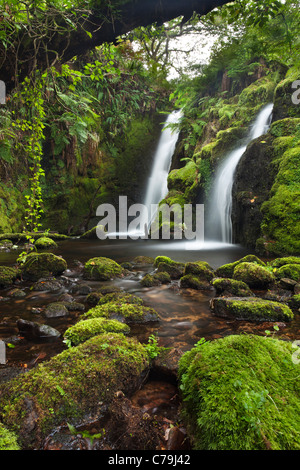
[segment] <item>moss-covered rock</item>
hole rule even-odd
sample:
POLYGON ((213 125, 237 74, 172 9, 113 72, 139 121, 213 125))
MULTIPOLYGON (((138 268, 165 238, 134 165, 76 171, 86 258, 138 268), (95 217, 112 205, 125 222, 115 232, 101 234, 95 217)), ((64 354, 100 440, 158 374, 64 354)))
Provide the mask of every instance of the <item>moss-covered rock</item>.
POLYGON ((113 293, 108 293, 104 295, 99 299, 98 304, 99 305, 103 305, 109 302, 124 304, 125 303, 140 305, 143 305, 143 300, 139 297, 133 294, 128 293, 124 292, 111 292, 113 293))
POLYGON ((38 238, 35 242, 35 247, 39 249, 42 249, 55 248, 58 246, 56 242, 50 238, 45 236, 38 238))
POLYGON ((251 335, 232 335, 224 338, 198 345, 183 355, 179 363, 179 381, 183 400, 182 415, 192 441, 192 447, 196 450, 300 450, 300 423, 298 418, 300 413, 299 364, 295 364, 291 359, 293 352, 292 343, 274 338, 251 335))
POLYGON ((27 373, 1 385, 0 390, 0 411, 2 419, 4 425, 17 434, 21 447, 25 449, 38 449, 46 435, 55 427, 66 421, 77 425, 84 416, 89 416, 93 413, 101 415, 112 400, 117 390, 129 395, 140 387, 149 369, 149 357, 144 346, 132 338, 127 338, 122 334, 108 333, 96 336, 76 347, 71 348, 61 353, 27 373))
POLYGON ((293 310, 295 310, 299 311, 300 309, 300 294, 294 294, 287 302, 288 306, 293 310))
POLYGON ((226 278, 226 277, 230 278, 233 276, 234 268, 239 264, 245 262, 252 262, 257 264, 261 266, 266 266, 265 262, 263 261, 255 255, 246 255, 246 256, 234 262, 223 265, 216 269, 215 273, 218 277, 222 277, 226 278))
POLYGON ((291 256, 289 257, 282 257, 274 259, 270 264, 273 268, 279 268, 282 266, 289 264, 300 264, 300 257, 295 256, 291 256))
POLYGON ((7 429, 0 423, 0 451, 13 451, 20 450, 20 447, 17 441, 17 438, 15 434, 7 429))
POLYGON ((28 254, 24 263, 21 267, 22 274, 25 279, 36 281, 42 278, 59 275, 63 273, 67 268, 67 264, 65 260, 61 257, 57 256, 52 253, 31 253, 28 254))
POLYGON ((74 346, 84 342, 91 338, 100 334, 107 333, 119 333, 128 334, 130 330, 129 326, 116 320, 109 320, 102 318, 94 318, 90 319, 82 320, 67 329, 64 334, 64 338, 68 341, 74 346))
POLYGON ((276 278, 280 279, 283 278, 287 278, 291 279, 295 281, 299 281, 300 279, 300 264, 286 264, 278 268, 275 268, 275 271, 274 271, 276 278))
POLYGON ((152 257, 140 255, 138 256, 136 256, 132 261, 133 264, 141 265, 145 265, 152 264, 154 263, 155 259, 152 257))
POLYGON ((84 278, 92 280, 106 281, 121 276, 123 271, 121 266, 113 260, 105 257, 96 257, 89 260, 85 263, 84 270, 84 278))
POLYGON ((206 280, 206 279, 202 277, 198 277, 197 275, 192 274, 188 274, 183 276, 180 278, 180 287, 183 288, 189 288, 199 290, 212 289, 210 282, 206 280))
POLYGON ((190 262, 186 263, 184 269, 184 273, 183 271, 184 276, 190 274, 195 275, 200 279, 204 280, 211 281, 214 275, 213 269, 211 267, 207 262, 199 261, 195 261, 197 262, 190 262))
POLYGON ((140 282, 143 287, 150 287, 157 286, 161 284, 166 284, 171 282, 171 277, 169 273, 167 272, 156 272, 158 273, 151 274, 147 274, 142 278, 140 282))
POLYGON ((216 316, 234 318, 238 320, 259 321, 291 321, 293 318, 293 313, 289 307, 283 303, 251 297, 217 297, 210 300, 210 307, 216 316))
POLYGON ((212 285, 216 290, 216 296, 229 296, 246 297, 250 297, 254 295, 251 290, 247 284, 243 282, 232 279, 226 278, 217 278, 212 280, 212 285))
POLYGON ((274 275, 268 270, 264 267, 252 262, 242 262, 237 265, 234 269, 233 274, 233 279, 244 282, 251 288, 266 288, 275 281, 274 275))
POLYGON ((159 320, 159 315, 153 308, 137 304, 108 302, 102 305, 97 305, 96 307, 92 308, 85 313, 82 317, 82 319, 97 318, 115 319, 124 322, 128 324, 133 323, 145 323, 159 320))
POLYGON ((192 161, 190 161, 183 167, 179 169, 175 169, 170 172, 168 176, 168 190, 176 190, 181 192, 185 192, 188 187, 192 186, 195 181, 197 174, 197 168, 196 164, 192 161))
POLYGON ((18 269, 13 267, 4 266, 0 266, 0 288, 4 288, 8 287, 13 284, 13 283, 16 279, 18 275, 18 269))

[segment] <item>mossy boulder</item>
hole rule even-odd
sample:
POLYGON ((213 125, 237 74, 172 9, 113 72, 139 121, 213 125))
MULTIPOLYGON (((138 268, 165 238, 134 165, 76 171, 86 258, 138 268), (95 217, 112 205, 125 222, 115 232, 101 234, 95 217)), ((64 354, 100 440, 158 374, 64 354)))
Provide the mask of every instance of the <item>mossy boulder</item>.
POLYGON ((277 258, 270 263, 270 265, 274 268, 279 268, 282 266, 289 264, 300 264, 300 257, 295 256, 292 256, 288 257, 283 257, 277 258))
POLYGON ((22 274, 24 278, 29 280, 36 281, 42 278, 59 275, 63 273, 67 268, 67 262, 63 258, 52 253, 32 253, 28 254, 24 263, 21 267, 22 274))
POLYGON ((279 279, 284 278, 288 278, 293 280, 297 282, 298 281, 300 280, 300 264, 287 264, 275 269, 274 273, 276 277, 277 278, 279 279))
POLYGON ((140 255, 138 256, 136 256, 132 261, 133 264, 138 265, 147 265, 151 264, 151 266, 154 262, 156 260, 152 257, 140 255))
POLYGON ((104 295, 99 299, 98 304, 99 305, 103 305, 110 302, 123 304, 126 303, 139 305, 143 305, 143 300, 139 297, 133 294, 132 294, 125 292, 111 292, 113 293, 108 293, 104 295))
POLYGON ((158 272, 154 274, 147 274, 141 279, 140 284, 144 287, 150 287, 157 286, 161 284, 166 284, 171 282, 171 277, 169 273, 167 272, 158 272))
POLYGON ((217 278, 212 280, 212 285, 216 290, 216 296, 230 296, 245 297, 254 296, 251 290, 247 284, 243 282, 232 279, 226 278, 217 278))
POLYGON ((292 361, 293 350, 292 343, 274 338, 251 335, 231 335, 224 338, 208 342, 200 342, 182 356, 179 362, 179 383, 183 400, 182 417, 188 429, 194 450, 300 450, 300 394, 299 381, 300 365, 292 361))
POLYGON ((92 308, 85 313, 82 317, 82 319, 99 318, 114 319, 128 324, 133 323, 144 323, 151 322, 159 320, 159 316, 157 312, 153 308, 137 304, 108 302, 102 305, 97 305, 96 307, 92 308))
POLYGON ((250 262, 244 262, 239 264, 234 268, 233 275, 233 279, 244 282, 251 288, 263 288, 261 289, 267 288, 271 284, 275 282, 275 277, 272 272, 267 269, 266 268, 255 263, 250 262))
POLYGON ((13 267, 4 266, 0 266, 0 288, 4 288, 8 287, 14 283, 18 276, 18 269, 13 267))
POLYGON ((184 273, 183 271, 184 276, 190 274, 195 275, 200 279, 211 281, 214 275, 213 269, 211 267, 207 262, 199 261, 195 261, 197 262, 190 262, 186 263, 184 269, 184 273))
POLYGON ((118 263, 111 259, 104 257, 96 257, 89 260, 85 263, 83 275, 85 279, 105 281, 119 277, 122 275, 123 271, 122 267, 118 263))
POLYGON ((199 290, 212 289, 210 282, 203 278, 196 275, 190 274, 189 274, 182 276, 180 279, 180 287, 183 288, 189 288, 199 290))
POLYGON ((78 425, 85 417, 93 415, 102 415, 112 401, 115 393, 119 391, 130 395, 141 386, 149 370, 149 357, 144 346, 135 340, 122 334, 106 333, 94 337, 77 346, 64 351, 51 359, 28 372, 0 386, 0 409, 3 425, 17 434, 21 449, 39 449, 44 439, 54 427, 66 422, 78 425))
POLYGON ((50 238, 45 236, 46 237, 41 237, 36 240, 35 243, 35 247, 39 249, 42 249, 55 248, 58 246, 56 242, 50 238))
POLYGON ((21 450, 17 441, 17 436, 12 432, 7 429, 0 423, 0 451, 8 451, 8 450, 12 451, 21 450))
POLYGON ((69 312, 66 306, 63 302, 53 302, 46 306, 46 308, 44 314, 46 318, 55 318, 64 317, 68 316, 69 312))
POLYGON ((245 262, 252 262, 257 264, 261 266, 266 266, 265 262, 263 261, 255 255, 246 255, 246 256, 234 262, 223 265, 216 269, 215 274, 219 277, 225 277, 232 278, 234 270, 235 267, 239 264, 245 262))
POLYGON ((82 320, 67 329, 64 334, 64 339, 70 342, 74 346, 84 342, 91 338, 100 334, 107 333, 119 333, 128 334, 130 330, 129 326, 116 320, 109 320, 102 318, 94 318, 90 319, 82 320))
POLYGON ((257 321, 283 321, 287 322, 292 320, 294 316, 290 308, 286 305, 282 303, 258 298, 256 297, 217 297, 210 300, 210 307, 215 315, 226 318, 234 318, 238 320, 257 321))
POLYGON ((175 261, 170 258, 166 256, 157 256, 155 259, 154 263, 154 267, 158 268, 157 269, 157 272, 165 272, 169 274, 172 279, 178 279, 183 275, 185 264, 180 262, 175 261))

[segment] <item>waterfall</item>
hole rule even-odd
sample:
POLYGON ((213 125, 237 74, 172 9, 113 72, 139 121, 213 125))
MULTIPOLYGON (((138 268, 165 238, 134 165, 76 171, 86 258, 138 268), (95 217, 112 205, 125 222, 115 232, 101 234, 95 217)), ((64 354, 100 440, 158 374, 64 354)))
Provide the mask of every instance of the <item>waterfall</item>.
POLYGON ((178 130, 174 130, 165 126, 178 123, 183 113, 179 110, 171 113, 167 118, 164 125, 164 128, 161 135, 154 158, 152 170, 148 181, 144 204, 145 207, 144 222, 149 229, 154 214, 151 215, 151 205, 157 205, 167 195, 168 191, 167 180, 171 165, 173 156, 178 138, 179 134, 178 130))
POLYGON ((147 184, 145 198, 143 204, 136 204, 132 206, 133 210, 137 210, 140 214, 138 218, 137 227, 132 228, 127 226, 127 219, 120 224, 122 228, 120 232, 109 231, 108 238, 114 238, 126 239, 129 237, 133 239, 141 238, 145 238, 145 231, 147 233, 155 214, 153 210, 168 193, 167 180, 170 169, 175 148, 179 135, 179 131, 166 126, 170 124, 177 124, 182 116, 182 111, 175 111, 168 115, 163 128, 154 157, 152 169, 147 184))
POLYGON ((270 125, 273 107, 272 102, 262 108, 258 114, 254 122, 250 128, 247 136, 241 145, 230 153, 217 171, 214 183, 212 189, 208 206, 206 226, 207 230, 207 238, 210 240, 218 240, 227 243, 232 243, 232 223, 231 219, 232 205, 232 189, 235 171, 240 160, 250 142, 255 139, 266 133, 270 125))

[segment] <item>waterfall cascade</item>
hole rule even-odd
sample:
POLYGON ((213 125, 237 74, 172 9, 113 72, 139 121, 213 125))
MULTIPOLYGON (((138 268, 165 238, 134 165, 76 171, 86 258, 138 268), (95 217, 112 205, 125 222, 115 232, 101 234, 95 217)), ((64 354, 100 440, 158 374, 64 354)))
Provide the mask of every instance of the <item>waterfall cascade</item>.
POLYGON ((220 241, 231 244, 232 242, 232 223, 231 219, 232 203, 232 189, 235 171, 240 160, 250 142, 255 139, 266 133, 270 125, 272 115, 273 105, 272 103, 263 107, 258 114, 254 122, 250 128, 247 136, 242 143, 241 146, 230 152, 216 173, 215 179, 209 199, 207 212, 206 227, 206 239, 220 241))
POLYGON ((129 224, 127 231, 113 232, 109 232, 108 238, 120 238, 125 239, 128 237, 135 239, 143 237, 148 230, 155 216, 155 208, 159 203, 168 193, 167 180, 171 165, 173 156, 178 138, 180 132, 167 126, 170 124, 177 124, 182 116, 182 111, 175 111, 168 115, 163 128, 154 157, 152 169, 147 185, 145 196, 143 204, 137 204, 140 214, 138 218, 138 228, 131 229, 129 224))

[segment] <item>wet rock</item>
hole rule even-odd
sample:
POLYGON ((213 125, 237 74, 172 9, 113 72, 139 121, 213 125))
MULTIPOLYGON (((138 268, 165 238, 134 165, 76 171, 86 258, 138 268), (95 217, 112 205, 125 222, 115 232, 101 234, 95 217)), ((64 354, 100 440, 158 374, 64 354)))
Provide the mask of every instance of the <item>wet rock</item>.
POLYGON ((17 322, 17 326, 21 335, 30 340, 33 339, 49 339, 53 338, 53 339, 57 338, 61 335, 59 331, 52 327, 23 319, 19 319, 17 322))
POLYGON ((296 281, 288 278, 281 278, 279 282, 279 286, 283 288, 283 289, 287 289, 293 291, 295 286, 297 283, 296 281))
POLYGON ((58 301, 61 302, 66 303, 70 303, 74 301, 74 297, 71 295, 67 293, 63 293, 59 298, 58 301))
POLYGON ((36 248, 43 249, 53 248, 57 248, 58 245, 57 244, 55 241, 48 237, 44 236, 45 237, 41 237, 36 240, 35 243, 36 248))
POLYGON ((160 353, 158 357, 154 359, 153 364, 153 369, 155 373, 161 375, 172 378, 177 381, 178 365, 179 361, 182 355, 183 355, 183 351, 177 348, 170 348, 160 353))
POLYGON ((49 304, 46 308, 44 314, 46 318, 55 318, 68 316, 69 312, 64 303, 60 302, 56 302, 49 304))
POLYGON ((84 304, 78 302, 72 301, 74 302, 65 302, 64 304, 68 311, 75 311, 82 312, 86 309, 85 308, 84 304))
POLYGON ((22 298, 26 296, 26 294, 23 290, 19 289, 15 288, 17 289, 14 289, 8 292, 8 296, 15 298, 22 298))
POLYGON ((145 256, 136 256, 132 261, 133 264, 136 265, 152 265, 154 263, 155 259, 151 257, 145 256))
POLYGON ((188 274, 180 278, 180 287, 183 288, 189 288, 199 290, 211 290, 212 288, 210 282, 204 279, 200 278, 196 275, 190 274, 188 274))
POLYGON ((187 434, 184 428, 180 428, 176 426, 171 427, 167 435, 167 450, 173 451, 178 450, 185 450, 189 449, 189 444, 187 434))
POLYGON ((263 266, 257 264, 252 262, 244 262, 239 264, 234 268, 233 275, 233 279, 246 283, 250 288, 255 288, 260 289, 268 288, 271 284, 275 282, 275 276, 263 266))
POLYGON ((56 292, 62 289, 62 283, 56 279, 54 278, 41 278, 33 285, 32 290, 37 291, 43 291, 56 292))

